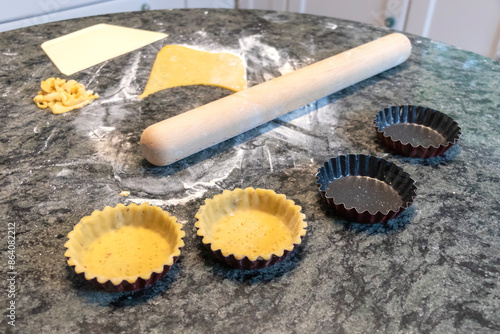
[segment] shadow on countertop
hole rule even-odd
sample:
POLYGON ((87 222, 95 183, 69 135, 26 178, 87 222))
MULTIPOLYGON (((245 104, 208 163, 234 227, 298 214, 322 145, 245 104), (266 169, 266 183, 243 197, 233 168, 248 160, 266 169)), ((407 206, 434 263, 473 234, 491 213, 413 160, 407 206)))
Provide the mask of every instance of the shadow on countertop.
POLYGON ((130 307, 145 303, 149 300, 165 293, 177 279, 182 266, 182 258, 179 258, 177 262, 171 267, 166 276, 161 279, 151 286, 134 292, 109 292, 95 287, 77 275, 71 267, 67 266, 68 273, 67 278, 71 283, 71 287, 77 290, 77 295, 90 304, 98 304, 102 306, 110 306, 115 308, 130 307))
POLYGON ((301 255, 305 241, 304 239, 300 246, 289 254, 285 259, 269 267, 260 269, 246 270, 232 268, 219 261, 207 248, 202 245, 198 245, 199 256, 201 257, 204 262, 205 266, 211 267, 213 275, 225 279, 240 283, 253 284, 266 283, 279 278, 283 276, 297 267, 302 257, 301 255))

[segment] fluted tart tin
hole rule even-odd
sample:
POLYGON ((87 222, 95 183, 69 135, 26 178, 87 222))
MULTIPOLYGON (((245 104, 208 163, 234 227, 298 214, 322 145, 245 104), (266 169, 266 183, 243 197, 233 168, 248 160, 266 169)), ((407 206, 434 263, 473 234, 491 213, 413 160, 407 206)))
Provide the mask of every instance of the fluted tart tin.
POLYGON ((408 105, 403 105, 399 106, 392 106, 379 111, 375 117, 374 124, 378 137, 382 143, 394 152, 403 155, 415 158, 428 158, 441 155, 458 142, 461 135, 461 130, 458 124, 452 118, 441 112, 427 107, 408 105))
POLYGON ((83 217, 80 221, 68 235, 68 240, 65 245, 68 265, 74 268, 75 272, 95 286, 113 292, 136 291, 150 286, 166 275, 179 256, 184 245, 183 239, 185 235, 181 225, 174 216, 158 207, 144 203, 140 205, 134 204, 127 205, 119 204, 115 207, 105 207, 102 211, 96 210, 89 216, 83 217))
POLYGON ((329 206, 340 216, 357 223, 384 223, 396 217, 411 205, 416 195, 416 188, 414 180, 402 168, 384 159, 362 154, 352 154, 348 155, 340 155, 327 161, 318 170, 316 177, 319 190, 329 206))
POLYGON ((217 259, 231 267, 244 270, 259 269, 271 266, 283 260, 295 249, 300 245, 306 233, 305 215, 301 212, 301 208, 284 195, 269 189, 250 188, 226 190, 210 199, 207 199, 196 214, 197 221, 194 225, 197 229, 197 234, 204 246, 210 250, 217 259))

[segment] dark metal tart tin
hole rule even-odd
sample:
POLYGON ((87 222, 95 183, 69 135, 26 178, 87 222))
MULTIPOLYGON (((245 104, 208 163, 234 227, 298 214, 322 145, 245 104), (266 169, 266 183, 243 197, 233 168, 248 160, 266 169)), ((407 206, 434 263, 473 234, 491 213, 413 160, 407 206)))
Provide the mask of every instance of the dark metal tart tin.
POLYGON ((457 123, 451 118, 445 114, 433 109, 419 106, 401 105, 386 108, 378 112, 374 121, 374 125, 379 138, 381 142, 395 152, 399 154, 415 158, 428 158, 441 155, 445 152, 458 141, 461 134, 461 130, 457 123))
POLYGON ((318 170, 316 177, 320 192, 330 207, 334 209, 337 214, 357 223, 384 223, 396 217, 410 206, 416 196, 416 186, 408 173, 404 172, 402 168, 384 159, 367 155, 354 154, 350 155, 341 155, 326 162, 318 170))

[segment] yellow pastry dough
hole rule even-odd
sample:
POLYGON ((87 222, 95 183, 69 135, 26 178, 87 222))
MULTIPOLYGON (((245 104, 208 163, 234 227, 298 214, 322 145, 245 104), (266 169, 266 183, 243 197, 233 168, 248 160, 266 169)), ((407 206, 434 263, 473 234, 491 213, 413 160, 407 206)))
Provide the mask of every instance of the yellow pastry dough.
POLYGON ((84 275, 89 282, 94 280, 104 288, 111 291, 128 291, 139 288, 130 286, 123 281, 133 284, 151 284, 163 276, 166 272, 176 261, 184 244, 183 239, 185 235, 181 224, 177 222, 177 218, 158 207, 145 203, 138 205, 133 203, 126 206, 120 203, 114 208, 106 207, 101 211, 95 211, 89 216, 83 217, 80 221, 68 235, 68 240, 64 246, 68 249, 64 254, 68 259, 68 264, 75 267, 75 273, 84 275), (114 285, 109 287, 108 280, 114 285))
POLYGON ((191 49, 186 47, 175 45, 167 45, 160 50, 153 66, 151 74, 144 92, 138 98, 143 98, 162 90, 173 87, 191 85, 210 85, 217 86, 237 92, 246 88, 246 71, 242 59, 235 55, 227 53, 213 53, 191 49))
POLYGON ((289 246, 292 242, 292 235, 287 225, 278 216, 259 210, 244 209, 236 211, 230 215, 225 216, 214 225, 213 237, 214 239, 212 246, 216 249, 220 249, 229 254, 244 254, 255 257, 271 253, 276 253, 289 246))
MULTIPOLYGON (((207 199, 195 216, 198 220, 195 224, 198 236, 202 237, 202 242, 206 245, 210 245, 211 250, 216 253, 220 251, 223 257, 233 256, 238 260, 247 259, 254 262, 260 258, 267 260, 274 256, 283 257, 301 243, 302 238, 306 233, 307 224, 304 220, 306 216, 300 212, 301 208, 282 194, 276 194, 273 190, 248 188, 244 189, 238 188, 232 191, 226 190, 221 194, 215 196, 211 199, 207 199)), ((230 264, 238 268, 243 268, 238 265, 230 264)))
POLYGON ((92 90, 86 90, 83 84, 78 83, 74 80, 65 81, 65 79, 55 78, 50 78, 41 82, 41 90, 33 100, 39 108, 46 109, 48 106, 54 114, 59 114, 82 107, 89 103, 92 100, 98 98, 98 94, 94 94, 92 90))
POLYGON ((93 242, 83 256, 83 260, 86 265, 86 269, 89 273, 110 278, 117 278, 126 276, 147 275, 152 269, 160 266, 167 260, 175 245, 170 245, 167 239, 159 233, 151 229, 139 226, 124 226, 116 230, 111 231, 101 236, 93 242))

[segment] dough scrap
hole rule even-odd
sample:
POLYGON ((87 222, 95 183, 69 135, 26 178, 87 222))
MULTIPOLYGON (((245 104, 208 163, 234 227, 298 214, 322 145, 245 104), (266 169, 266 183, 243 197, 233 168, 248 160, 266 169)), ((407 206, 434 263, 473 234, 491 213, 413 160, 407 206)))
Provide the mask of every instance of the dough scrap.
POLYGON ((192 85, 210 85, 217 86, 237 92, 246 88, 246 71, 245 66, 241 58, 235 55, 228 53, 214 53, 196 50, 186 47, 175 45, 167 45, 160 50, 153 66, 148 82, 144 91, 138 98, 143 98, 162 90, 173 87, 192 85))
POLYGON ((79 83, 74 80, 68 80, 57 78, 49 78, 46 80, 41 82, 41 90, 33 100, 39 108, 43 109, 50 108, 53 114, 59 114, 79 108, 84 106, 94 99, 99 98, 98 94, 94 94, 92 90, 86 90, 83 84, 79 83))

